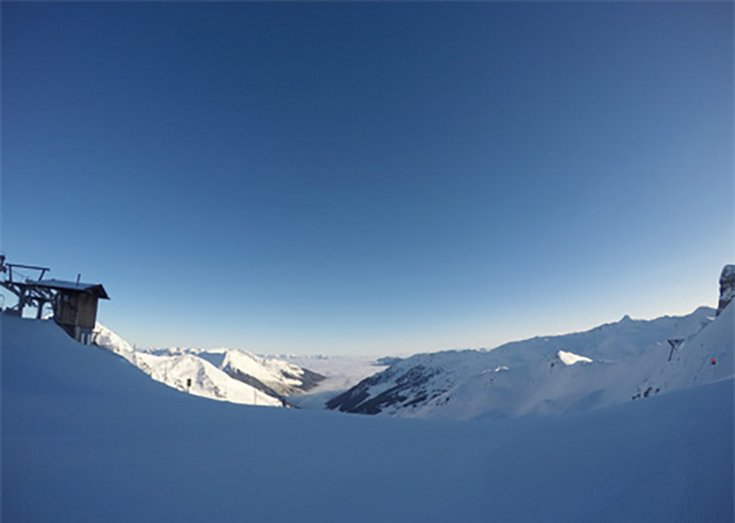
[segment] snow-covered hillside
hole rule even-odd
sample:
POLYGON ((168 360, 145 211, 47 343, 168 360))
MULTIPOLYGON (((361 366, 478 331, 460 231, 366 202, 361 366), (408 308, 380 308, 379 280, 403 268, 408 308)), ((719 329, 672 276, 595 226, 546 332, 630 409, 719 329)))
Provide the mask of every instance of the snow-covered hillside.
POLYGON ((121 337, 101 324, 97 324, 94 334, 94 343, 119 355, 155 379, 176 389, 207 398, 245 404, 276 406, 287 406, 285 396, 308 390, 324 378, 320 375, 280 359, 257 356, 247 352, 228 349, 203 350, 190 348, 144 349, 136 350, 121 337))
MULTIPOLYGON (((0 315, 2 350, 2 522, 110 522, 290 521, 363 522, 387 521, 620 522, 730 521, 733 513, 733 380, 729 379, 581 414, 502 420, 451 422, 342 415, 334 412, 262 408, 208 400, 181 393, 156 382, 111 353, 75 343, 53 323, 0 315)), ((595 365, 598 359, 591 363, 576 363, 561 370, 577 372, 595 365)), ((494 376, 512 375, 513 366, 508 371, 489 369, 494 376)))
POLYGON ((366 379, 351 389, 327 402, 329 408, 349 412, 417 417, 438 417, 462 419, 491 416, 502 417, 581 411, 650 396, 698 383, 713 382, 733 375, 733 306, 728 306, 715 320, 715 310, 703 306, 687 316, 661 318, 649 321, 634 320, 626 316, 618 322, 604 325, 589 331, 510 343, 490 351, 451 351, 417 355, 398 362, 382 372, 366 379), (668 339, 684 340, 668 361, 671 350, 668 339))

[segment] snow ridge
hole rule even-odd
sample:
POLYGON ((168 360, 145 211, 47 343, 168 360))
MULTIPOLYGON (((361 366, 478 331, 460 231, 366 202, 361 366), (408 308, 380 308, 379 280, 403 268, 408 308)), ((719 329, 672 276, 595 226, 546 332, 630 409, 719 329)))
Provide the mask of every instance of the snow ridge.
POLYGON ((733 306, 729 305, 715 320, 713 308, 701 307, 687 316, 659 318, 655 320, 634 320, 626 316, 619 322, 603 325, 585 332, 549 337, 540 337, 504 345, 493 350, 448 351, 430 354, 420 354, 395 363, 387 369, 364 380, 326 403, 329 409, 366 414, 383 414, 406 417, 433 417, 459 419, 486 417, 515 417, 533 414, 547 415, 583 411, 646 397, 668 391, 727 378, 733 376, 733 306), (686 339, 669 359, 669 339, 686 339))
POLYGON ((249 353, 225 348, 210 350, 179 348, 153 349, 136 349, 113 331, 98 323, 95 328, 93 342, 97 345, 121 356, 154 379, 183 392, 212 399, 244 404, 275 406, 289 406, 284 397, 298 392, 308 390, 321 380, 323 376, 277 358, 262 357, 249 353))

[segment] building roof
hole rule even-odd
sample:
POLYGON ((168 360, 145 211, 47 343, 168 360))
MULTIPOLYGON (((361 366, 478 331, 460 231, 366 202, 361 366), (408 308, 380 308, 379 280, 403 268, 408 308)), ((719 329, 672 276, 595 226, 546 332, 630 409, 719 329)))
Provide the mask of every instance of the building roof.
POLYGON ((105 299, 109 299, 109 296, 103 286, 99 284, 75 282, 53 279, 47 279, 43 280, 26 280, 26 284, 30 284, 39 287, 57 290, 65 290, 91 294, 98 298, 105 299))

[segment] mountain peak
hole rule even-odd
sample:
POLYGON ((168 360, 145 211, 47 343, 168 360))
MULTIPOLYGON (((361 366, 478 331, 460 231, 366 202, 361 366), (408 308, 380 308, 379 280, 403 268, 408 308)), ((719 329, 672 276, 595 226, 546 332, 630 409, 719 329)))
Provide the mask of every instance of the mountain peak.
POLYGON ((718 305, 717 314, 718 316, 735 297, 735 265, 729 264, 724 266, 719 280, 720 288, 719 302, 718 305))

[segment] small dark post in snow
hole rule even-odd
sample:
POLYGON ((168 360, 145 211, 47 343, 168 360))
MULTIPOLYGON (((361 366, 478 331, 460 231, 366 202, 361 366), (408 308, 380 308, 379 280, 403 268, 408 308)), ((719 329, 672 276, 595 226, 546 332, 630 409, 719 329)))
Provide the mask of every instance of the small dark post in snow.
POLYGON ((187 392, 190 392, 190 389, 192 382, 191 378, 187 378, 187 392))
POLYGON ((671 361, 672 358, 675 350, 679 347, 684 340, 685 339, 669 339, 667 340, 671 347, 670 353, 667 361, 671 361))

